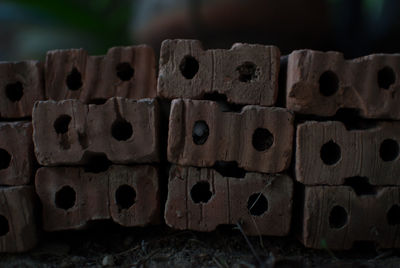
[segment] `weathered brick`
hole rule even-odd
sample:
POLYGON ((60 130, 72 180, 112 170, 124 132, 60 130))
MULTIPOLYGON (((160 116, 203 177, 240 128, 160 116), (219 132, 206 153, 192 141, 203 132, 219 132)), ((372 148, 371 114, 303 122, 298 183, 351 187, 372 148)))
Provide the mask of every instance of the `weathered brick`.
POLYGON ((23 61, 21 62, 0 62, 0 118, 17 119, 31 116, 34 103, 39 100, 44 100, 44 88, 43 65, 40 61, 23 61))
POLYGON ((256 173, 248 173, 242 178, 224 177, 214 169, 173 166, 170 172, 168 188, 168 197, 165 210, 165 218, 167 225, 177 229, 203 231, 212 231, 219 225, 240 223, 246 234, 251 235, 267 235, 282 236, 288 234, 291 220, 293 183, 287 175, 271 175, 256 173))
POLYGON ((400 94, 396 94, 400 89, 400 79, 396 79, 400 76, 400 54, 376 54, 350 60, 345 60, 342 53, 334 52, 323 52, 308 50, 293 51, 289 56, 287 74, 287 108, 299 113, 323 116, 333 116, 340 108, 354 109, 359 111, 360 115, 367 118, 381 118, 400 119, 400 94))
POLYGON ((208 167, 212 166, 218 161, 237 162, 238 166, 246 170, 269 173, 276 173, 284 170, 289 166, 291 157, 293 132, 293 115, 285 109, 249 105, 244 107, 240 112, 224 112, 217 102, 196 100, 179 99, 172 101, 169 123, 168 149, 168 161, 183 165, 208 167))
POLYGON ((72 229, 79 229, 85 227, 89 221, 105 219, 112 219, 123 226, 141 226, 153 223, 158 223, 160 218, 160 207, 157 169, 151 166, 131 166, 111 166, 105 171, 95 173, 86 169, 77 167, 43 167, 38 170, 36 176, 36 190, 42 204, 43 209, 42 213, 43 229, 49 231, 72 229))
POLYGON ((38 241, 38 231, 36 219, 36 208, 37 200, 34 192, 34 188, 30 186, 16 186, 12 187, 0 187, 0 252, 18 252, 27 251, 35 247, 38 241))
POLYGON ((58 102, 52 101, 39 102, 34 105, 33 120, 35 152, 39 163, 46 166, 85 164, 90 163, 94 157, 106 156, 111 162, 124 164, 131 163, 146 163, 155 162, 159 160, 158 127, 158 120, 159 114, 157 101, 153 99, 134 100, 116 97, 109 99, 104 105, 84 104, 77 100, 67 100, 58 102))
POLYGON ((304 197, 304 210, 302 230, 300 234, 300 239, 306 247, 317 248, 328 248, 336 250, 350 249, 356 241, 373 241, 381 248, 385 248, 400 247, 400 242, 398 234, 400 225, 400 187, 376 187, 376 194, 357 196, 350 186, 306 186, 304 197))
POLYGON ((280 53, 278 48, 273 46, 242 44, 238 43, 233 45, 231 49, 227 50, 223 49, 207 50, 203 49, 200 42, 196 40, 164 40, 161 47, 160 64, 160 68, 158 80, 158 95, 164 98, 172 99, 178 98, 202 99, 207 98, 207 94, 213 94, 217 93, 226 96, 228 103, 245 104, 254 104, 268 106, 275 104, 277 97, 279 65, 280 53))
POLYGON ((111 97, 117 96, 135 99, 150 98, 156 97, 156 80, 155 57, 154 52, 150 47, 143 45, 138 46, 122 47, 113 47, 103 56, 89 56, 85 50, 81 49, 57 50, 47 52, 45 67, 46 79, 46 97, 51 100, 78 99, 85 103, 100 103, 111 97))
POLYGON ((400 159, 399 155, 400 131, 400 124, 397 122, 383 122, 379 123, 373 128, 361 130, 347 130, 345 126, 340 122, 329 121, 327 122, 317 122, 313 121, 300 124, 297 128, 296 147, 296 179, 301 182, 308 185, 340 185, 345 183, 349 180, 359 177, 363 177, 373 185, 400 185, 400 178, 393 174, 400 174, 400 159))

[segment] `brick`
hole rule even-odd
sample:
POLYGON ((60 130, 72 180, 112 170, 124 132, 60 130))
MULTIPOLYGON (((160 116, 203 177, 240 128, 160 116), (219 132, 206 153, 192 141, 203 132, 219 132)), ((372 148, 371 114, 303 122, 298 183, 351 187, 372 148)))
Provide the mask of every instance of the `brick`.
POLYGON ((35 247, 38 241, 38 231, 36 219, 36 206, 37 202, 33 187, 29 186, 14 186, 12 187, 0 187, 0 252, 20 252, 27 251, 35 247))
POLYGON ((362 117, 369 118, 375 118, 400 119, 400 109, 398 105, 400 101, 400 94, 396 94, 400 89, 400 80, 395 78, 400 77, 400 54, 376 54, 350 60, 345 60, 342 53, 334 52, 323 52, 308 50, 293 51, 289 56, 287 74, 287 108, 299 113, 323 116, 333 116, 341 108, 357 110, 362 117))
POLYGON ((0 184, 3 185, 15 185, 13 186, 28 184, 33 176, 35 159, 33 147, 32 134, 32 126, 31 122, 2 122, 0 125, 0 184))
POLYGON ((143 45, 138 46, 120 47, 113 47, 103 56, 89 56, 85 50, 81 49, 57 50, 47 52, 45 67, 46 77, 46 94, 47 98, 53 100, 78 99, 84 103, 100 103, 111 97, 117 96, 135 99, 150 98, 156 97, 156 67, 154 51, 150 47, 143 45))
POLYGON ((160 216, 160 205, 159 198, 158 177, 156 169, 150 166, 138 166, 132 167, 115 165, 102 172, 93 172, 80 167, 43 167, 38 170, 36 176, 36 191, 41 201, 43 209, 42 213, 43 229, 47 231, 52 231, 85 228, 88 222, 103 219, 111 219, 124 226, 142 226, 152 223, 158 223, 160 216))
POLYGON ((373 195, 367 195, 357 196, 350 186, 306 186, 304 194, 304 211, 302 231, 300 234, 300 239, 306 247, 317 248, 328 248, 336 250, 350 249, 356 241, 370 241, 374 242, 381 248, 400 247, 400 241, 398 236, 400 220, 400 205, 399 207, 400 193, 400 187, 376 187, 376 193, 373 195))
POLYGON ((248 171, 253 171, 269 173, 276 173, 288 168, 291 159, 293 132, 293 115, 285 109, 246 105, 240 112, 223 112, 216 102, 208 101, 182 99, 172 101, 169 123, 168 150, 168 160, 173 163, 190 166, 211 167, 218 161, 237 162, 238 166, 248 171))
POLYGON ((327 122, 314 122, 301 123, 297 128, 296 147, 296 163, 295 168, 297 180, 308 185, 340 185, 345 183, 353 178, 362 177, 368 181, 371 185, 400 185, 400 179, 393 174, 400 174, 400 159, 399 155, 400 133, 400 124, 397 122, 382 122, 369 129, 359 130, 347 130, 345 126, 340 122, 329 121, 327 122))
POLYGON ((246 173, 243 178, 224 177, 214 169, 174 166, 170 170, 168 189, 168 197, 165 210, 165 220, 167 225, 174 228, 183 230, 210 231, 215 230, 218 225, 233 224, 239 222, 247 235, 266 235, 283 236, 288 234, 290 228, 292 205, 293 183, 287 175, 271 175, 256 173, 246 173))
POLYGON ((132 163, 146 163, 155 162, 159 160, 158 123, 158 102, 153 99, 134 100, 121 98, 111 98, 105 104, 99 105, 92 104, 88 105, 82 103, 78 100, 67 100, 58 102, 52 101, 39 102, 34 105, 33 120, 35 152, 39 163, 46 166, 86 164, 90 163, 93 157, 106 157, 110 162, 123 164, 132 163))
POLYGON ((39 100, 44 100, 44 88, 43 63, 36 61, 24 61, 20 62, 0 62, 0 118, 13 119, 19 119, 31 116, 34 103, 39 100))
POLYGON ((169 99, 179 98, 202 99, 206 98, 207 94, 217 93, 225 96, 229 103, 242 104, 253 104, 267 106, 271 106, 275 104, 277 98, 280 51, 277 47, 271 46, 243 44, 239 43, 233 45, 231 49, 227 50, 223 49, 204 50, 200 42, 196 40, 166 40, 162 42, 161 51, 157 95, 169 99))

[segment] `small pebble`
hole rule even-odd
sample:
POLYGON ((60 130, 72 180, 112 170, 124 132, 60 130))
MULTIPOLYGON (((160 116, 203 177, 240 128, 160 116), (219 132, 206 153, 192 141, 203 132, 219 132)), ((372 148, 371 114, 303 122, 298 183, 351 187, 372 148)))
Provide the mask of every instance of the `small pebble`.
POLYGON ((102 261, 102 266, 114 266, 115 262, 114 264, 114 260, 113 256, 109 255, 108 255, 104 256, 104 257, 102 261))

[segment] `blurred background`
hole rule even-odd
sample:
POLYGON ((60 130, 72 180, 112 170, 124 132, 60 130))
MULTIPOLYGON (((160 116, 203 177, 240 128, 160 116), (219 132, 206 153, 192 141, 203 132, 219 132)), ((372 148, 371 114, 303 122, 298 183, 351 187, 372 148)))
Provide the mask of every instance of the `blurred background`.
POLYGON ((206 48, 228 48, 235 42, 244 42, 277 45, 285 55, 296 49, 308 48, 320 50, 335 50, 344 52, 346 59, 377 52, 394 53, 400 51, 400 1, 396 0, 230 0, 104 0, 90 1, 68 0, 2 0, 0 4, 0 61, 16 61, 28 59, 44 59, 47 50, 67 48, 85 48, 93 55, 103 54, 112 46, 146 43, 150 45, 158 52, 162 40, 169 38, 192 38, 201 40, 206 48))

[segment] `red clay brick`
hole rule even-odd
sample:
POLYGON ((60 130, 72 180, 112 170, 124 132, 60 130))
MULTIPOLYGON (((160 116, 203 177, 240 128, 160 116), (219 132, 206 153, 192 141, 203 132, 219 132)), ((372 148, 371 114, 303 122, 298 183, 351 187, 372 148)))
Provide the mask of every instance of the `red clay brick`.
POLYGON ((306 247, 317 248, 328 248, 336 250, 350 249, 355 241, 373 241, 381 248, 391 248, 400 246, 400 241, 398 235, 400 224, 399 216, 400 210, 400 187, 377 187, 375 195, 369 195, 357 196, 350 186, 305 186, 305 199, 303 223, 300 239, 306 247))
POLYGON ((45 68, 46 76, 46 94, 47 98, 53 100, 78 99, 85 103, 100 103, 109 98, 114 96, 125 97, 134 99, 151 98, 156 97, 156 67, 154 51, 150 47, 143 45, 138 46, 122 47, 114 47, 110 49, 105 56, 89 56, 85 50, 81 49, 57 50, 47 52, 45 68))
POLYGON ((12 187, 0 187, 0 252, 20 252, 27 251, 35 247, 38 241, 38 231, 36 219, 36 208, 37 200, 34 192, 34 188, 30 186, 16 186, 12 187))
POLYGON ((34 103, 39 100, 44 100, 44 88, 43 67, 43 63, 36 61, 25 61, 21 62, 0 62, 0 118, 17 119, 31 116, 34 103))
POLYGON ((247 173, 244 178, 238 178, 224 177, 213 169, 173 166, 170 172, 168 188, 168 198, 166 203, 165 218, 167 225, 177 229, 203 231, 213 231, 218 225, 227 224, 235 224, 239 221, 247 235, 266 235, 283 236, 288 234, 290 228, 292 204, 293 182, 287 175, 271 175, 256 173, 247 173))
POLYGON ((323 116, 333 116, 340 108, 346 108, 358 110, 361 116, 368 118, 381 118, 400 119, 400 109, 398 104, 400 100, 400 94, 394 94, 400 90, 400 79, 395 79, 400 77, 400 55, 396 54, 389 55, 381 54, 372 55, 345 61, 343 54, 336 52, 323 52, 308 50, 299 50, 291 53, 288 60, 287 79, 287 108, 299 113, 323 116))
POLYGON ((297 129, 296 148, 296 179, 301 182, 308 185, 340 185, 346 183, 348 178, 361 177, 365 177, 373 185, 400 185, 400 179, 393 174, 400 174, 400 159, 399 155, 400 139, 400 124, 396 122, 383 122, 378 124, 373 128, 362 130, 347 130, 343 124, 339 122, 327 121, 329 122, 307 122, 299 125, 297 129))
POLYGON ((254 45, 237 43, 233 45, 231 49, 227 50, 224 49, 204 50, 200 42, 196 40, 165 40, 162 44, 160 56, 160 68, 158 80, 158 96, 170 99, 179 98, 202 99, 206 98, 207 94, 218 93, 226 96, 228 102, 239 104, 254 104, 266 106, 270 106, 275 104, 277 98, 279 66, 280 60, 280 53, 278 48, 273 46, 254 45))
POLYGON ((77 100, 67 100, 58 102, 48 101, 36 103, 33 112, 33 120, 35 152, 39 163, 46 166, 65 165, 86 164, 90 162, 94 156, 106 156, 111 162, 124 164, 131 163, 146 163, 155 162, 159 160, 158 131, 158 102, 153 99, 134 100, 121 98, 112 98, 102 105, 86 105, 77 100))
POLYGON ((236 161, 238 166, 246 170, 269 173, 276 173, 284 170, 289 166, 291 157, 293 132, 293 115, 284 108, 272 108, 257 106, 246 106, 239 112, 222 112, 217 102, 181 99, 172 101, 169 123, 168 150, 168 160, 173 163, 177 163, 183 165, 209 167, 214 165, 218 161, 236 161))

